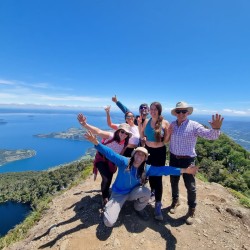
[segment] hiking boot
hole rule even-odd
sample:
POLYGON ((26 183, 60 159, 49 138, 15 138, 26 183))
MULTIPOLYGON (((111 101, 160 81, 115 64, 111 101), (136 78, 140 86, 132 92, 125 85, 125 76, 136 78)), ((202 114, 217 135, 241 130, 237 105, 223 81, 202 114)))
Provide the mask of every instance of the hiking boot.
POLYGON ((155 205, 155 210, 154 215, 155 213, 155 219, 161 221, 163 220, 163 214, 162 216, 161 206, 162 206, 161 202, 156 202, 155 205))
POLYGON ((149 220, 149 216, 147 212, 146 213, 145 209, 139 211, 137 210, 135 210, 138 216, 142 219, 146 221, 149 220))
POLYGON ((171 214, 175 214, 177 208, 180 204, 179 199, 174 199, 176 200, 173 200, 170 208, 170 212, 171 214))
POLYGON ((191 208, 189 207, 188 213, 186 215, 186 224, 188 225, 192 225, 194 221, 195 215, 195 208, 191 208))

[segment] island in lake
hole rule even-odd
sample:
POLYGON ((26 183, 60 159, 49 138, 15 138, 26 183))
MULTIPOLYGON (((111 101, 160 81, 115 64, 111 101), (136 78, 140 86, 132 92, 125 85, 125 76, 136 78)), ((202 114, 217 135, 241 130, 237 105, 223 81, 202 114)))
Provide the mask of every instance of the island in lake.
POLYGON ((23 159, 30 158, 36 155, 36 151, 34 150, 30 150, 22 149, 14 150, 0 149, 0 166, 1 166, 7 163, 23 159))
POLYGON ((85 140, 84 136, 85 130, 77 128, 70 128, 66 131, 60 132, 54 132, 47 134, 38 134, 34 135, 35 137, 44 138, 58 138, 62 139, 79 140, 85 140))

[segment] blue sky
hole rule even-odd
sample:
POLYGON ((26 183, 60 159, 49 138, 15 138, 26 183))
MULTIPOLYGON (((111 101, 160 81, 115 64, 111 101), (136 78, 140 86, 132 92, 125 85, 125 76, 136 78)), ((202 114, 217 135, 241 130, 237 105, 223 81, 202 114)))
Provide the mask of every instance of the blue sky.
POLYGON ((73 0, 69 1, 59 0, 21 0, 1 0, 0 5, 0 106, 10 106, 14 104, 31 105, 43 105, 67 107, 101 107, 112 104, 111 97, 116 94, 118 99, 131 108, 137 110, 140 103, 157 101, 161 102, 165 111, 172 109, 178 101, 185 101, 194 107, 196 114, 209 114, 216 112, 226 115, 235 115, 250 116, 250 0, 180 0, 176 1, 164 0, 160 1, 144 0, 73 0))

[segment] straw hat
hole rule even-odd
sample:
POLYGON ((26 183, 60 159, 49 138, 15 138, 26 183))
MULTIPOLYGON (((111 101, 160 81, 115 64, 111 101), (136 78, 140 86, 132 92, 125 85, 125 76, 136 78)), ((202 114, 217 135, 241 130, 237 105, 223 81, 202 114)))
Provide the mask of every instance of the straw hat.
POLYGON ((151 154, 149 154, 147 149, 143 147, 137 147, 136 150, 135 148, 131 154, 131 157, 133 157, 135 153, 139 151, 145 154, 146 158, 145 160, 147 160, 149 155, 151 154))
POLYGON ((130 125, 126 123, 121 123, 123 124, 120 124, 117 130, 123 130, 130 135, 129 136, 130 138, 132 135, 131 131, 130 130, 130 125))
POLYGON ((183 109, 188 110, 188 114, 191 115, 193 111, 193 107, 190 106, 185 102, 182 101, 177 103, 175 108, 171 110, 171 114, 175 116, 177 115, 176 112, 177 109, 183 109))

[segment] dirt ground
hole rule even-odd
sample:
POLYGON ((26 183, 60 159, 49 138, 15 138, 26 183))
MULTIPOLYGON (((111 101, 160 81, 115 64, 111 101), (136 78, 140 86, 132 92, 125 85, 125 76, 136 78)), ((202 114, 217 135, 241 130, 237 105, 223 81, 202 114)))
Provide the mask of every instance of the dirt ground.
POLYGON ((240 206, 235 198, 224 188, 221 185, 213 183, 207 183, 197 180, 198 205, 194 225, 185 225, 184 215, 187 213, 187 206, 186 191, 181 178, 180 187, 180 199, 181 203, 175 215, 168 213, 171 202, 169 177, 163 177, 164 186, 163 203, 163 208, 164 220, 160 223, 153 218, 153 213, 154 209, 153 204, 145 207, 151 216, 150 220, 146 222, 141 220, 136 214, 133 209, 133 204, 129 201, 123 207, 118 220, 114 228, 110 229, 104 227, 102 223, 100 210, 101 204, 100 181, 100 175, 94 183, 92 175, 86 180, 77 186, 54 198, 50 208, 45 213, 41 220, 30 230, 26 239, 11 246, 4 250, 14 250, 48 249, 61 250, 76 250, 117 249, 121 250, 134 249, 155 249, 159 250, 166 249, 178 249, 182 250, 195 249, 228 249, 235 250, 239 249, 250 250, 250 210, 240 206))

